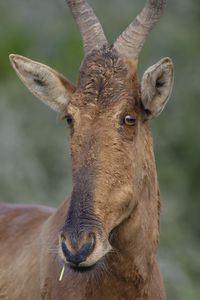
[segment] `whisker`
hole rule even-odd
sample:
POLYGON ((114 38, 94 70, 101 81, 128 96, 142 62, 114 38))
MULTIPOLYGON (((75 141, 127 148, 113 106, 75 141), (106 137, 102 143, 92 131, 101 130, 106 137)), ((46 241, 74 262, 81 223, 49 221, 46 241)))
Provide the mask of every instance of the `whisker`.
POLYGON ((47 252, 52 253, 58 253, 58 248, 52 248, 47 250, 49 251, 47 252))

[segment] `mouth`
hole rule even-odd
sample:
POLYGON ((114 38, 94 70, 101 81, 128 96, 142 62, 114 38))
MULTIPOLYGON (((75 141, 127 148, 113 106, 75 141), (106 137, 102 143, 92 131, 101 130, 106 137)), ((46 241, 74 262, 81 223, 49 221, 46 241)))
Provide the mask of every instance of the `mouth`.
POLYGON ((96 264, 95 264, 91 266, 86 266, 88 267, 84 266, 80 267, 81 266, 73 266, 68 264, 68 267, 75 272, 83 273, 90 272, 92 269, 93 271, 96 266, 96 264))

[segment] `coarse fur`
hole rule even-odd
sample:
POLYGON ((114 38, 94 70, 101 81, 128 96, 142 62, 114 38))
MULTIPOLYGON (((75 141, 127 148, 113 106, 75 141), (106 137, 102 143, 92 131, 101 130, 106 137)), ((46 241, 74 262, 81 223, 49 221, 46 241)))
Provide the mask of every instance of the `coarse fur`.
POLYGON ((153 143, 149 127, 148 120, 159 114, 166 103, 172 87, 173 77, 173 65, 169 58, 163 59, 146 71, 141 87, 137 75, 137 61, 121 56, 115 48, 104 45, 99 49, 94 49, 85 56, 80 69, 77 87, 73 86, 68 80, 50 68, 18 55, 11 55, 11 61, 18 75, 31 91, 44 102, 64 113, 62 118, 68 120, 71 139, 70 144, 72 163, 73 187, 71 195, 59 208, 55 209, 39 206, 0 204, 0 300, 33 300, 37 299, 48 300, 123 300, 166 300, 165 293, 157 256, 159 234, 160 196, 153 150, 153 143), (59 279, 63 263, 67 264, 62 280, 59 279))

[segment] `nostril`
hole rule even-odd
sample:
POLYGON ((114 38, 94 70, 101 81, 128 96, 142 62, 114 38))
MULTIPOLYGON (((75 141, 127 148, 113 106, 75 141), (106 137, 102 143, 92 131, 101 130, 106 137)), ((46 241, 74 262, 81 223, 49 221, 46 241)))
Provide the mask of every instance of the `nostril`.
POLYGON ((62 250, 67 260, 69 260, 69 259, 72 254, 68 249, 65 243, 63 241, 61 244, 62 250))
POLYGON ((60 234, 61 239, 64 240, 66 239, 65 233, 62 231, 60 234))
POLYGON ((79 251, 77 251, 76 255, 81 255, 79 256, 84 257, 86 258, 90 255, 94 248, 94 243, 90 242, 87 242, 87 243, 83 245, 79 251))

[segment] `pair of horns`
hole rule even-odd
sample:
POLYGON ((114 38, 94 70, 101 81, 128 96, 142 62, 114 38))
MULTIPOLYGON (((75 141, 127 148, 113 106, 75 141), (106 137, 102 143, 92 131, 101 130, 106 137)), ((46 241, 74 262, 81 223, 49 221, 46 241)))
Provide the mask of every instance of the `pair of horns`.
MULTIPOLYGON (((113 46, 117 50, 119 54, 125 57, 133 60, 137 60, 140 52, 145 41, 149 33, 154 26, 158 21, 164 9, 166 4, 166 0, 147 0, 145 6, 141 12, 122 34, 118 37, 113 46)), ((107 45, 108 43, 104 33, 101 25, 98 19, 95 15, 92 9, 89 5, 85 0, 66 0, 77 23, 79 27, 82 36, 84 52, 85 56, 89 54, 93 49, 100 49, 103 45, 107 45)))

